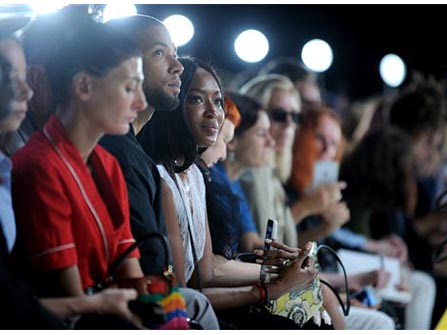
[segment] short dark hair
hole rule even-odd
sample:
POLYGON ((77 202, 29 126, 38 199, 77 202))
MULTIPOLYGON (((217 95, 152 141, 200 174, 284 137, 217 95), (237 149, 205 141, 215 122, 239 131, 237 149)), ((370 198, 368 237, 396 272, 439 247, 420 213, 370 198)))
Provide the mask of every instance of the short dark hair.
POLYGON ((146 15, 140 14, 135 15, 113 19, 105 23, 109 27, 129 36, 129 37, 133 38, 136 43, 142 48, 142 42, 144 38, 143 32, 150 27, 155 26, 160 26, 164 27, 164 24, 158 19, 154 17, 146 15))
POLYGON ((203 150, 197 152, 197 146, 190 131, 185 119, 184 112, 186 101, 186 97, 189 92, 191 84, 197 69, 201 68, 212 74, 218 85, 223 97, 224 95, 220 80, 217 74, 211 65, 198 59, 187 57, 182 57, 178 59, 183 66, 184 70, 180 77, 182 83, 179 98, 180 103, 178 107, 171 111, 156 111, 154 115, 138 134, 137 137, 144 149, 156 162, 165 166, 169 173, 178 173, 184 171, 196 161, 203 150), (185 157, 181 165, 177 165, 173 164, 174 160, 180 157, 185 157))
POLYGON ((403 92, 403 94, 397 98, 390 108, 389 117, 390 124, 400 128, 412 136, 427 131, 432 131, 437 129, 446 123, 446 105, 445 98, 442 93, 435 86, 427 85, 423 85, 403 92))
POLYGON ((251 97, 233 92, 227 92, 226 94, 231 98, 236 105, 239 110, 241 118, 240 124, 235 130, 235 136, 239 136, 248 129, 254 126, 258 120, 259 116, 259 113, 262 108, 261 104, 251 97))
POLYGON ((14 89, 13 84, 11 78, 12 67, 9 61, 7 61, 4 57, 0 55, 0 122, 4 119, 9 115, 11 111, 10 112, 11 103, 14 97, 14 89))
POLYGON ((101 77, 105 76, 109 71, 116 67, 124 61, 132 57, 141 56, 141 51, 132 39, 111 29, 103 24, 90 20, 66 33, 58 36, 59 40, 55 44, 47 69, 52 91, 55 97, 57 104, 65 104, 69 99, 71 83, 76 73, 84 71, 94 76, 101 77))

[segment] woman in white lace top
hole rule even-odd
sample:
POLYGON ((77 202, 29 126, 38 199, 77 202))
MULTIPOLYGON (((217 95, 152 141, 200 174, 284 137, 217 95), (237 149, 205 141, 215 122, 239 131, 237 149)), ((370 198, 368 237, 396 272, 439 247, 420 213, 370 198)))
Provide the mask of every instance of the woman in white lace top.
MULTIPOLYGON (((139 133, 137 137, 145 150, 157 163, 163 182, 163 210, 173 254, 175 268, 179 284, 195 287, 203 287, 203 291, 210 300, 215 310, 232 310, 261 302, 265 303, 268 298, 275 299, 287 292, 309 285, 315 276, 314 267, 301 268, 308 251, 291 256, 289 247, 281 250, 281 257, 294 258, 293 265, 288 267, 282 267, 276 280, 264 285, 265 289, 260 288, 259 279, 260 264, 249 264, 226 259, 213 254, 207 216, 204 181, 201 173, 194 163, 202 152, 215 143, 224 120, 223 93, 218 77, 209 65, 201 61, 188 58, 180 58, 184 71, 181 76, 182 86, 179 96, 180 106, 172 112, 158 111, 139 133)), ((249 324, 249 328, 264 329, 295 329, 299 327, 289 319, 266 314, 265 318, 249 324)), ((281 263, 284 258, 277 261, 281 263)))

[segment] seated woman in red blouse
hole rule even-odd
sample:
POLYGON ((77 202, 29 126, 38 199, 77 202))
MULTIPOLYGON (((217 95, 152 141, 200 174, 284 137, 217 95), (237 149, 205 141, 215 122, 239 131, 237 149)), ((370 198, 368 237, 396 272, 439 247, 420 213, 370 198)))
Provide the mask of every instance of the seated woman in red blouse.
MULTIPOLYGON (((147 105, 142 88, 143 76, 141 54, 138 48, 133 42, 102 25, 91 21, 61 34, 48 70, 52 93, 58 105, 57 111, 42 130, 32 136, 26 145, 13 156, 13 196, 18 228, 19 256, 27 262, 31 282, 40 296, 67 296, 82 295, 91 286, 106 279, 109 266, 134 241, 130 229, 127 188, 120 168, 116 159, 97 144, 103 134, 124 135, 129 131, 129 125, 147 105)), ((130 254, 117 271, 117 278, 134 278, 142 276, 137 251, 130 254)))

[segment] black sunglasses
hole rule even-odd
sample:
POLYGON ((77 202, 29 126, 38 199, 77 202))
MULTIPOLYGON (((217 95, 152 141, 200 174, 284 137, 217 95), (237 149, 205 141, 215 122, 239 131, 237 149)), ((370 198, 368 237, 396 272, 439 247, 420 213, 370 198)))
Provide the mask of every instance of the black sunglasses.
POLYGON ((288 112, 282 109, 278 108, 275 108, 270 110, 270 114, 272 119, 277 122, 286 123, 287 121, 288 116, 290 116, 293 122, 298 125, 301 123, 302 119, 302 115, 297 111, 288 112))

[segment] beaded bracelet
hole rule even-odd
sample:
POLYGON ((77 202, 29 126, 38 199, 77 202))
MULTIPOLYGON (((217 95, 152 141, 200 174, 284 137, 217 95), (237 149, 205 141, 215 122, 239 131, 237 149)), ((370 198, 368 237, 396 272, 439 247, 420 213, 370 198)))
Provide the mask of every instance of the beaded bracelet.
POLYGON ((267 305, 268 305, 269 301, 269 297, 267 288, 265 284, 266 283, 259 283, 255 285, 258 289, 260 294, 260 304, 267 305))

